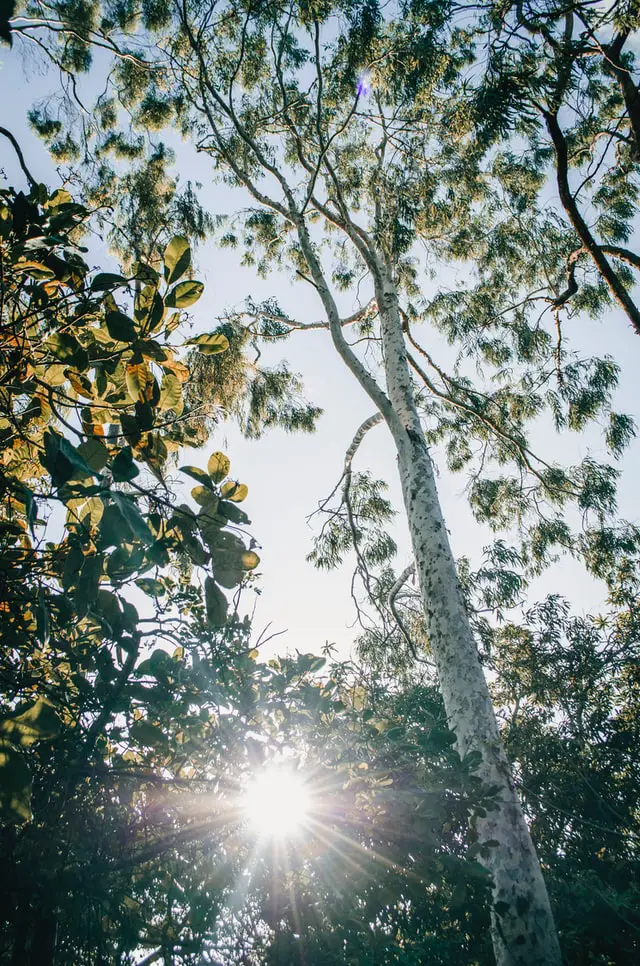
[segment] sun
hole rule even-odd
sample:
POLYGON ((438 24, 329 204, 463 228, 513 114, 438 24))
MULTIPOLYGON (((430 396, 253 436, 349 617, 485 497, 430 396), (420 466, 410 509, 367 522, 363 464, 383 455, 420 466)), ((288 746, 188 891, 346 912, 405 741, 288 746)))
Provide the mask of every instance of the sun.
POLYGON ((248 785, 243 796, 243 809, 249 826, 259 837, 278 839, 292 838, 299 834, 308 823, 311 801, 310 791, 304 777, 298 772, 290 767, 282 765, 266 765, 252 780, 248 785))

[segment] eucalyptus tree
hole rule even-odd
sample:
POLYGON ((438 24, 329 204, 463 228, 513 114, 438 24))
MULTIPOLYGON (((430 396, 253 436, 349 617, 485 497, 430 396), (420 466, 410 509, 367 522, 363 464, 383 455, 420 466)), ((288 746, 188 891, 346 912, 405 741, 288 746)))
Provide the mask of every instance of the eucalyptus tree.
MULTIPOLYGON (((238 213, 221 241, 241 245, 261 273, 282 265, 316 292, 323 316, 317 324, 290 318, 275 305, 247 307, 247 330, 270 339, 310 327, 326 327, 338 354, 372 402, 375 413, 359 430, 347 455, 342 493, 345 525, 357 547, 360 537, 351 497, 353 457, 366 431, 383 421, 394 440, 422 602, 422 614, 448 717, 461 756, 471 755, 487 788, 497 790, 500 804, 477 821, 482 858, 493 877, 492 933, 498 963, 555 963, 560 957, 545 887, 502 746, 439 503, 429 445, 445 440, 451 468, 473 467, 476 458, 484 472, 475 472, 470 496, 477 516, 497 527, 521 521, 526 531, 524 550, 532 567, 543 565, 553 544, 587 552, 597 537, 573 535, 558 511, 572 499, 600 525, 615 500, 615 472, 588 459, 568 472, 539 460, 527 446, 526 423, 550 405, 557 425, 578 428, 609 409, 617 371, 613 361, 573 359, 546 319, 565 305, 558 292, 570 240, 549 215, 529 210, 545 180, 535 144, 522 161, 507 150, 485 152, 496 140, 478 138, 477 101, 467 96, 474 69, 473 24, 454 18, 458 8, 440 3, 414 4, 383 16, 376 4, 213 4, 206 8, 186 2, 133 6, 89 5, 84 21, 70 16, 56 30, 61 45, 44 45, 66 72, 85 67, 92 44, 108 48, 114 56, 110 84, 94 115, 100 122, 68 134, 96 155, 118 140, 123 108, 141 130, 172 123, 212 160, 215 174, 251 196, 251 208, 238 213), (429 320, 491 377, 477 390, 464 370, 448 373, 414 334, 415 325, 429 320), (420 245, 433 273, 456 261, 467 275, 460 286, 452 275, 434 293, 420 267, 420 245), (344 289, 367 292, 352 314, 340 314, 344 289), (533 260, 528 238, 538 239, 544 230, 552 242, 533 260), (514 476, 486 472, 490 465, 515 467, 514 476), (351 331, 372 350, 365 356, 348 338, 351 331), (550 514, 538 518, 531 508, 549 506, 550 514)), ((622 448, 634 432, 628 418, 611 413, 609 441, 614 452, 622 448)), ((36 39, 46 34, 46 23, 16 18, 15 30, 36 39)), ((48 106, 33 121, 45 135, 63 128, 48 106)), ((340 534, 333 534, 332 554, 340 551, 340 534)), ((373 546, 370 559, 386 551, 373 546)), ((506 106, 497 115, 509 121, 506 106)))
POLYGON ((532 2, 487 6, 484 24, 488 50, 485 79, 475 99, 481 136, 490 140, 515 131, 529 140, 538 156, 537 164, 550 165, 564 215, 564 225, 556 212, 556 226, 571 244, 566 254, 566 280, 556 298, 556 306, 572 301, 578 307, 597 311, 604 303, 617 303, 640 335, 640 310, 633 290, 640 270, 640 257, 634 223, 639 188, 640 144, 640 96, 637 55, 640 8, 636 0, 609 4, 532 2))

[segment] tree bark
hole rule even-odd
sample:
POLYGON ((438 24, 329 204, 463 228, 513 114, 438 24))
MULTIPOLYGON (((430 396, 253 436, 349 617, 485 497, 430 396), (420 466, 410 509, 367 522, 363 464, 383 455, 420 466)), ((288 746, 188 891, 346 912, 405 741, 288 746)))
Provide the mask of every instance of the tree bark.
POLYGON ((388 398, 403 427, 390 425, 396 444, 400 477, 427 627, 450 728, 456 733, 458 753, 479 752, 482 759, 477 773, 487 785, 499 787, 500 808, 478 820, 479 842, 497 841, 483 862, 493 876, 492 936, 497 966, 560 966, 561 955, 548 896, 538 860, 515 790, 508 761, 502 746, 485 676, 479 661, 437 493, 434 471, 416 407, 404 341, 397 294, 389 269, 381 264, 375 282, 381 324, 388 398))

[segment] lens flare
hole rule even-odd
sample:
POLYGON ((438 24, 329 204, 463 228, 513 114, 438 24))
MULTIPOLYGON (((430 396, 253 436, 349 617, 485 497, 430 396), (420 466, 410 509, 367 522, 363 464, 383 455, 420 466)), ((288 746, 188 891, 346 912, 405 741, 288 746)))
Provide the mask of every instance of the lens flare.
POLYGON ((243 796, 243 806, 248 825, 257 836, 279 839, 293 838, 300 833, 307 823, 311 805, 311 796, 304 778, 296 771, 288 767, 277 765, 266 766, 248 785, 243 796))
POLYGON ((366 70, 359 75, 356 91, 358 97, 368 98, 372 90, 372 81, 370 72, 366 70))

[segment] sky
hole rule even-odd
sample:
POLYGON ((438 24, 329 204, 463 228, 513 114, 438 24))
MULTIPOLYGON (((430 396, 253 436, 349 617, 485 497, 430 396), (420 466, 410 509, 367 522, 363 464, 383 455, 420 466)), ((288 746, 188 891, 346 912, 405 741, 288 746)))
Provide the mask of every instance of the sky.
MULTIPOLYGON (((286 343, 264 353, 270 363, 286 358, 292 370, 302 373, 307 398, 324 410, 316 434, 290 436, 276 429, 258 441, 245 440, 231 424, 220 425, 206 450, 185 452, 182 462, 204 466, 211 451, 221 448, 231 459, 232 475, 250 487, 244 507, 253 522, 250 529, 262 548, 253 636, 277 633, 264 652, 318 651, 326 642, 337 643, 340 655, 347 656, 357 631, 350 593, 351 561, 332 573, 318 572, 305 558, 311 549, 313 532, 307 518, 340 478, 344 453, 360 423, 374 412, 371 404, 336 354, 327 331, 294 334, 286 343)), ((194 332, 209 332, 224 311, 240 307, 248 295, 256 302, 274 296, 285 312, 304 322, 322 318, 318 298, 308 287, 275 273, 266 281, 239 264, 241 254, 206 243, 196 252, 197 275, 205 284, 205 293, 193 310, 194 332)), ((36 70, 32 60, 24 67, 17 46, 0 48, 0 124, 10 129, 20 142, 33 175, 53 187, 60 180, 43 144, 29 129, 25 114, 34 101, 56 88, 57 76, 36 70)), ((640 340, 619 311, 611 310, 602 320, 574 319, 564 333, 583 354, 611 354, 622 368, 616 408, 639 418, 640 340)), ((468 555, 477 566, 492 534, 474 521, 464 496, 465 478, 444 472, 440 460, 439 491, 455 554, 468 555)), ((553 591, 570 597, 578 613, 599 609, 604 591, 577 564, 564 561, 535 582, 529 600, 553 591)), ((604 457, 601 435, 596 429, 557 437, 541 426, 531 447, 550 461, 575 462, 589 454, 604 457)), ((231 212, 237 197, 225 188, 213 185, 209 162, 189 145, 175 142, 181 179, 202 182, 204 204, 214 213, 231 212)), ((358 455, 355 469, 366 469, 388 482, 391 502, 401 510, 401 500, 393 447, 384 425, 369 433, 358 455)), ((640 475, 640 441, 635 439, 623 460, 619 503, 620 515, 638 522, 637 481, 640 475)), ((8 142, 0 137, 0 166, 9 184, 23 188, 24 180, 8 142)), ((401 511, 391 531, 398 544, 398 572, 410 561, 408 538, 401 511)), ((98 246, 90 252, 97 266, 109 268, 108 254, 98 246)), ((430 350, 446 352, 430 335, 430 350)), ((346 301, 342 306, 345 315, 359 307, 346 301)))

